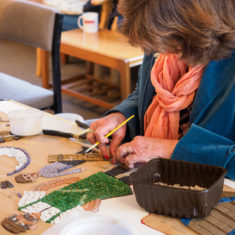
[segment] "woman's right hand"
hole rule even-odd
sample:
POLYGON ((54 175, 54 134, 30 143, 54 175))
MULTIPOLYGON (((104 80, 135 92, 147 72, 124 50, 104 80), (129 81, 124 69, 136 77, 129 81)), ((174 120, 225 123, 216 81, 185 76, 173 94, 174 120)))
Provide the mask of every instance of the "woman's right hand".
POLYGON ((108 146, 109 140, 104 136, 106 135, 124 121, 126 120, 126 118, 122 113, 116 112, 117 113, 112 113, 95 121, 90 124, 90 129, 94 130, 95 131, 87 134, 87 139, 93 144, 97 142, 98 141, 100 142, 99 146, 98 146, 104 156, 114 156, 117 148, 120 144, 124 138, 126 133, 126 125, 123 126, 113 133, 111 142, 108 146))

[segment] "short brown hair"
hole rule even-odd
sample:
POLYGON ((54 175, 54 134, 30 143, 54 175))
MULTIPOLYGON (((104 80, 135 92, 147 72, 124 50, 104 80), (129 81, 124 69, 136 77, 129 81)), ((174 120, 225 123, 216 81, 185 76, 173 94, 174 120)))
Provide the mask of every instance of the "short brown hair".
POLYGON ((141 46, 146 52, 175 53, 180 53, 185 60, 190 64, 205 64, 212 60, 219 60, 230 56, 233 49, 235 49, 235 0, 119 0, 118 12, 124 17, 121 26, 121 31, 128 37, 131 44, 141 46))

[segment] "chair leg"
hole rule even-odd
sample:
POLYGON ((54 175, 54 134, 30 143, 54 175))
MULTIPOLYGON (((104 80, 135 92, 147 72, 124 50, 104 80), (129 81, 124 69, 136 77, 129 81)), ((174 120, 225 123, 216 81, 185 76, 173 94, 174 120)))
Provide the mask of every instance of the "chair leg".
POLYGON ((111 82, 117 85, 120 85, 120 74, 118 70, 114 69, 110 69, 110 72, 111 82))
POLYGON ((40 77, 41 75, 42 79, 42 87, 47 89, 50 88, 49 81, 49 54, 48 52, 43 50, 39 48, 37 48, 36 51, 36 76, 40 77))
POLYGON ((126 97, 127 98, 130 93, 131 89, 131 83, 130 68, 128 63, 122 62, 120 65, 120 80, 121 96, 121 97, 123 101, 126 97))
POLYGON ((62 53, 60 54, 61 60, 62 65, 63 64, 67 64, 68 62, 68 55, 62 53))
POLYGON ((50 88, 49 81, 49 53, 47 51, 41 50, 41 62, 42 70, 41 68, 42 74, 42 87, 44 88, 48 88, 46 89, 50 88))
POLYGON ((94 72, 93 76, 98 78, 102 78, 103 76, 102 69, 103 71, 102 67, 103 68, 101 65, 95 64, 94 64, 94 72))
POLYGON ((36 48, 36 76, 39 77, 41 76, 41 49, 40 48, 36 48))

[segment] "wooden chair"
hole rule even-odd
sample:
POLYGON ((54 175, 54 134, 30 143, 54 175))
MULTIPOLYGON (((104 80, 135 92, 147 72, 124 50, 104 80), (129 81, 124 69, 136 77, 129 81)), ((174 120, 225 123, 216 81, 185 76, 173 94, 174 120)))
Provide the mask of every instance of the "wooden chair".
POLYGON ((113 107, 115 105, 111 102, 117 98, 125 99, 130 94, 131 86, 130 68, 142 64, 143 54, 142 49, 132 47, 124 36, 117 32, 103 29, 108 25, 109 16, 112 9, 112 1, 104 1, 102 7, 102 11, 101 15, 100 28, 99 32, 94 34, 86 34, 79 29, 62 32, 61 45, 61 53, 75 57, 95 64, 95 67, 89 66, 86 74, 81 76, 76 76, 63 82, 61 87, 63 92, 75 97, 94 104, 104 107, 108 109, 113 107), (120 76, 120 84, 114 83, 111 78, 108 81, 103 79, 103 75, 100 71, 100 65, 105 66, 111 69, 111 77, 116 77, 116 81, 120 76))
MULTIPOLYGON (((49 58, 50 56, 48 52, 40 48, 36 48, 36 76, 42 78, 42 87, 47 88, 51 88, 49 76, 49 58)), ((100 17, 99 29, 106 29, 108 28, 109 18, 112 8, 112 0, 106 0, 103 2, 98 1, 94 2, 94 5, 98 5, 102 4, 102 8, 101 12, 100 17)), ((95 73, 100 73, 100 67, 89 63, 87 63, 87 67, 89 71, 93 69, 97 72, 95 73), (92 67, 95 66, 95 68, 92 67)), ((61 53, 61 60, 62 64, 66 64, 67 62, 67 58, 65 54, 61 53)), ((44 0, 27 0, 30 1, 36 1, 42 4, 44 4, 44 0)), ((93 4, 92 2, 91 0, 91 4, 93 4)))
POLYGON ((61 94, 60 61, 60 41, 63 16, 53 9, 40 4, 19 0, 1 0, 2 5, 1 5, 0 24, 0 39, 10 40, 30 46, 40 48, 49 53, 51 53, 52 63, 53 91, 32 84, 23 80, 4 73, 0 73, 0 99, 12 99, 30 106, 41 109, 51 108, 56 112, 62 112, 61 94))

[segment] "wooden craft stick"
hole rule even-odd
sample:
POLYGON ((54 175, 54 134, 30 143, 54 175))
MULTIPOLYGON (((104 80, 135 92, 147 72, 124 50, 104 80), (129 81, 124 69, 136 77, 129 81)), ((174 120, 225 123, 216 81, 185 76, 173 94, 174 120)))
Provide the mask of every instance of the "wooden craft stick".
POLYGON ((59 161, 72 161, 77 160, 94 161, 102 161, 106 160, 101 153, 96 153, 90 152, 92 153, 80 154, 65 154, 49 155, 48 157, 48 161, 49 163, 53 163, 59 161))

